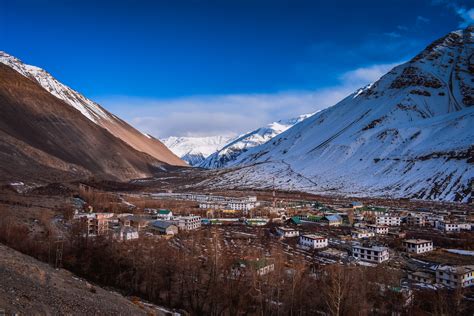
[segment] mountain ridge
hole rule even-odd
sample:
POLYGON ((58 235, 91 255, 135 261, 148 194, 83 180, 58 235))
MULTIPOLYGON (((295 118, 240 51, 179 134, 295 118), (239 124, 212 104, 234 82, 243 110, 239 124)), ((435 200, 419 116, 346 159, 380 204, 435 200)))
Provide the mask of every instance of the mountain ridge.
POLYGON ((335 105, 318 113, 280 134, 267 143, 250 149, 228 165, 233 169, 219 179, 214 179, 203 182, 211 186, 242 188, 269 188, 274 177, 278 188, 319 193, 336 193, 361 196, 406 197, 467 202, 471 200, 474 171, 472 155, 474 140, 474 94, 473 79, 474 67, 472 26, 462 30, 452 32, 434 42, 408 62, 394 68, 374 83, 353 93, 335 105))
POLYGON ((235 138, 234 136, 218 136, 196 137, 191 136, 189 137, 183 136, 179 137, 173 136, 161 139, 161 140, 165 145, 179 157, 192 166, 197 166, 206 158, 213 153, 221 148, 231 140, 235 138))
POLYGON ((0 50, 0 63, 4 64, 25 77, 37 82, 40 86, 50 93, 78 111, 90 121, 107 130, 115 136, 119 138, 138 151, 144 152, 165 163, 178 166, 185 166, 186 164, 169 150, 166 146, 156 139, 147 137, 135 129, 124 121, 106 110, 96 103, 69 87, 61 83, 45 70, 38 67, 26 64, 17 58, 6 53, 0 50))
POLYGON ((10 67, 0 62, 0 101, 1 106, 0 127, 0 183, 21 182, 58 182, 83 179, 93 177, 112 179, 123 181, 151 176, 159 169, 169 168, 169 165, 143 152, 138 151, 122 140, 86 117, 80 112, 46 90, 36 81, 26 77, 10 67))
POLYGON ((243 134, 235 138, 201 162, 198 166, 202 168, 211 169, 223 168, 231 164, 242 154, 251 148, 261 145, 269 141, 273 138, 296 124, 315 114, 313 113, 309 114, 304 114, 297 117, 284 120, 277 121, 243 134))

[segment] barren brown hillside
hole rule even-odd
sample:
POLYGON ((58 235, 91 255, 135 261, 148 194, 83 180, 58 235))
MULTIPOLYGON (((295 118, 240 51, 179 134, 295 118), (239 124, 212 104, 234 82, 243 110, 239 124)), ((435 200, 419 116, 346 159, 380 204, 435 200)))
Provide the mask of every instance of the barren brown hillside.
POLYGON ((137 151, 109 132, 84 117, 81 113, 46 91, 35 82, 23 76, 5 65, 0 64, 0 133, 2 137, 0 138, 1 179, 11 179, 12 174, 18 176, 11 180, 43 179, 53 175, 65 173, 73 176, 80 177, 90 174, 123 180, 150 176, 154 169, 165 164, 147 154, 137 151))

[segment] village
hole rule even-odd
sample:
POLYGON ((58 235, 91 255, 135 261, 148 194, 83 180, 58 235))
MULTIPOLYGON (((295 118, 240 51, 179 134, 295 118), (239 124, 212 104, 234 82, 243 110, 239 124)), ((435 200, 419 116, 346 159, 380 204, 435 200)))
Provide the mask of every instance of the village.
MULTIPOLYGON (((80 226, 83 236, 88 239, 107 238, 119 242, 137 242, 141 240, 167 240, 178 250, 183 248, 181 235, 190 238, 202 231, 209 231, 220 239, 217 251, 223 254, 228 253, 237 258, 234 271, 245 271, 260 275, 270 274, 274 269, 274 259, 270 250, 274 244, 282 248, 287 263, 304 262, 315 271, 320 267, 333 265, 373 267, 384 266, 400 276, 397 289, 409 300, 413 290, 463 289, 474 286, 474 250, 473 239, 474 215, 465 210, 432 208, 401 208, 379 205, 366 205, 359 201, 344 203, 327 204, 312 200, 293 200, 277 201, 276 197, 260 201, 256 195, 233 197, 218 194, 182 193, 165 193, 121 194, 120 199, 128 208, 127 213, 106 212, 92 207, 80 195, 74 198, 75 209, 72 221, 80 226), (138 201, 143 199, 165 205, 181 205, 175 209, 169 208, 138 207, 129 201, 138 201)), ((209 252, 208 244, 202 244, 201 253, 209 252)))

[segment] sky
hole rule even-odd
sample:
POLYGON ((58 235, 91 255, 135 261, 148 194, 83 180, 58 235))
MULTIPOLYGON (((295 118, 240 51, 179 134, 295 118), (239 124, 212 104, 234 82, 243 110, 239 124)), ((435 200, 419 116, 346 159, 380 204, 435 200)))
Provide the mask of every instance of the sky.
POLYGON ((45 69, 62 82, 102 105, 140 130, 156 137, 189 136, 236 135, 278 120, 313 112, 332 105, 358 88, 376 80, 393 67, 408 60, 433 41, 451 31, 465 27, 474 21, 474 1, 454 0, 315 1, 291 0, 236 0, 88 1, 0 0, 0 49, 28 63, 45 69))

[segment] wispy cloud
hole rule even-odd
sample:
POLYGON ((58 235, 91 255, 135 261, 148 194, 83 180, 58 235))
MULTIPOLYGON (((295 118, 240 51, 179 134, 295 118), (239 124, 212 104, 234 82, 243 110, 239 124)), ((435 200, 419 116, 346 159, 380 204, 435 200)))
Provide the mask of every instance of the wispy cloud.
POLYGON ((363 67, 347 72, 341 76, 342 82, 348 83, 354 86, 360 86, 364 84, 370 83, 375 81, 386 73, 393 68, 402 62, 398 62, 396 63, 380 64, 372 65, 367 67, 363 67))
POLYGON ((401 37, 401 34, 398 32, 388 32, 383 34, 392 38, 397 38, 401 37))
POLYGON ((428 23, 430 22, 430 19, 427 18, 422 16, 417 16, 416 20, 417 24, 428 23))
POLYGON ((466 27, 469 25, 474 23, 474 8, 466 9, 467 8, 458 7, 457 9, 456 7, 456 12, 462 20, 462 22, 458 25, 461 27, 466 27))
POLYGON ((374 65, 355 69, 341 75, 339 84, 332 87, 310 91, 290 91, 268 94, 237 94, 227 95, 193 96, 174 99, 157 99, 126 97, 122 96, 99 98, 98 102, 139 129, 156 137, 183 136, 236 135, 265 125, 273 121, 285 118, 289 118, 323 109, 333 105, 360 87, 376 80, 397 64, 390 63, 374 65))
POLYGON ((455 14, 459 15, 458 16, 461 20, 458 26, 464 28, 474 23, 474 7, 465 7, 467 6, 461 4, 457 1, 451 0, 432 0, 432 4, 435 5, 443 5, 450 9, 454 10, 455 14))

